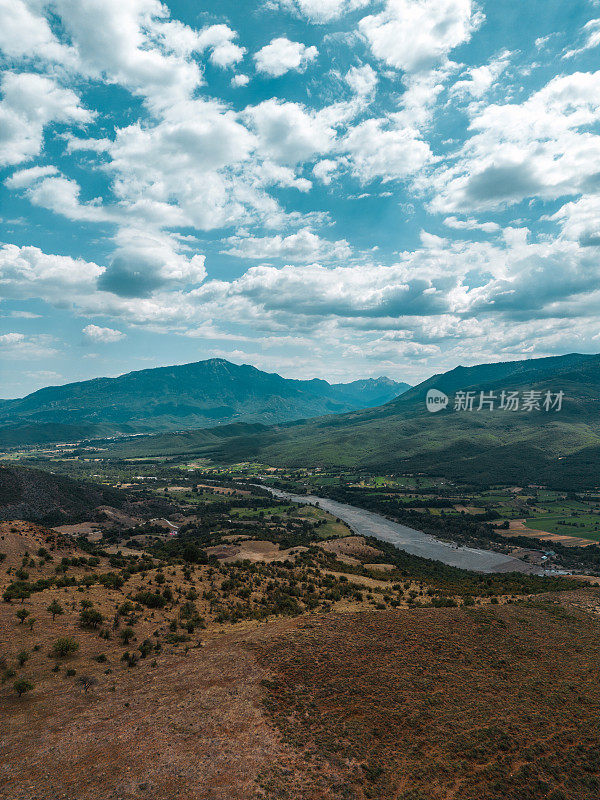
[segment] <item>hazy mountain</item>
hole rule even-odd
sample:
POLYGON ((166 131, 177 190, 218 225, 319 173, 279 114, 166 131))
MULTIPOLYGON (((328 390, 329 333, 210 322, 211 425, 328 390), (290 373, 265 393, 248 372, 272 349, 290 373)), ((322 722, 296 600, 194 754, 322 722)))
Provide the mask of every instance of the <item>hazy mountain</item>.
POLYGON ((255 458, 273 465, 367 468, 371 471, 415 471, 457 478, 477 483, 549 483, 600 486, 600 355, 574 355, 458 368, 429 379, 381 407, 287 425, 254 430, 244 427, 222 431, 218 441, 210 431, 196 431, 180 437, 168 435, 124 445, 120 453, 191 453, 229 461, 255 458), (457 390, 499 392, 503 390, 565 392, 561 412, 487 410, 467 412, 454 411, 452 397, 457 390), (426 410, 425 397, 431 387, 452 396, 446 409, 433 415, 426 410))
POLYGON ((41 389, 21 399, 0 402, 0 445, 9 446, 20 444, 78 439, 84 436, 106 436, 117 433, 138 433, 214 426, 235 421, 275 423, 349 411, 381 404, 399 395, 410 386, 386 378, 370 379, 332 385, 323 380, 292 380, 245 365, 235 365, 220 358, 190 364, 131 372, 116 378, 102 378, 41 389))

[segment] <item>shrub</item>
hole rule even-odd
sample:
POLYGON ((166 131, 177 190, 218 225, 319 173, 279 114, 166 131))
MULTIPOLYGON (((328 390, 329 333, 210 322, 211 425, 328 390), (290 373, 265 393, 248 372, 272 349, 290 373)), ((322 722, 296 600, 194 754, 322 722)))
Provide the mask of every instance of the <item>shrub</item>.
POLYGON ((17 657, 17 662, 18 660, 19 667, 23 667, 25 663, 29 660, 30 656, 29 652, 25 650, 21 650, 23 651, 20 651, 17 657))
POLYGON ((103 615, 97 610, 91 608, 87 608, 80 612, 79 619, 80 626, 84 628, 96 629, 103 623, 103 615))
POLYGON ((120 634, 121 640, 124 645, 127 645, 134 636, 135 632, 132 627, 127 627, 122 630, 120 634))
POLYGON ((76 652, 79 648, 79 643, 72 637, 68 636, 59 638, 52 646, 52 655, 59 658, 68 656, 76 652))
POLYGON ((161 608, 165 606, 168 600, 163 595, 149 591, 140 591, 134 597, 135 601, 144 605, 149 608, 161 608))
POLYGON ((81 684, 84 689, 85 693, 87 693, 89 689, 95 685, 97 685, 98 681, 94 676, 83 675, 78 679, 78 683, 81 684))
POLYGON ((32 682, 24 678, 21 678, 14 683, 13 687, 18 694, 19 698, 24 694, 32 690, 33 690, 34 686, 32 682))

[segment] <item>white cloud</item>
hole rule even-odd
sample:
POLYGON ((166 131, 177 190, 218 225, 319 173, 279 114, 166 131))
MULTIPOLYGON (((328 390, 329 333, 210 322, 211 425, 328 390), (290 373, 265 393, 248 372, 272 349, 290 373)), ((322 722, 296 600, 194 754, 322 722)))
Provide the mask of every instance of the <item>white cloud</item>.
POLYGON ((57 350, 52 345, 53 339, 48 335, 42 334, 34 336, 27 336, 21 333, 13 332, 0 335, 0 351, 2 358, 7 359, 24 360, 50 358, 57 354, 57 350))
POLYGON ((158 123, 142 125, 138 123, 117 130, 114 141, 70 141, 71 149, 102 149, 111 157, 104 169, 113 175, 113 191, 129 216, 159 227, 192 226, 202 229, 210 229, 234 223, 244 218, 250 208, 261 207, 265 198, 240 179, 238 172, 256 145, 256 139, 239 121, 234 114, 214 101, 194 100, 173 105, 158 123))
POLYGON ((476 99, 482 98, 496 82, 500 76, 508 66, 511 53, 505 50, 501 55, 493 59, 487 64, 477 67, 467 69, 463 77, 452 86, 452 93, 456 95, 470 96, 476 99))
POLYGON ((385 182, 392 180, 405 178, 420 170, 432 157, 429 145, 423 140, 415 129, 394 124, 387 119, 368 119, 355 126, 344 138, 340 146, 350 156, 353 173, 363 182, 368 182, 380 177, 385 182))
POLYGON ((567 49, 564 53, 563 58, 571 58, 587 50, 592 49, 600 45, 600 19, 592 19, 585 24, 583 28, 584 42, 579 48, 567 49))
POLYGON ((454 216, 450 216, 444 219, 444 224, 448 227, 458 230, 480 230, 486 233, 494 233, 501 230, 500 226, 496 223, 492 222, 480 222, 477 220, 472 218, 460 219, 454 216))
POLYGON ((198 284, 206 278, 205 256, 198 254, 189 257, 181 252, 182 248, 169 234, 153 232, 146 228, 140 229, 123 227, 118 231, 115 238, 117 246, 111 263, 98 281, 98 288, 125 297, 146 297, 165 286, 198 284))
POLYGON ((102 327, 92 324, 88 324, 82 331, 85 336, 96 343, 112 343, 122 339, 127 335, 120 331, 106 327, 102 327))
POLYGON ((352 66, 345 76, 345 81, 355 94, 362 96, 370 95, 376 88, 378 80, 377 74, 368 63, 360 67, 352 66))
POLYGON ((25 193, 30 202, 34 205, 45 208, 72 220, 81 221, 98 222, 115 220, 111 213, 103 208, 101 198, 96 198, 88 202, 81 202, 80 197, 81 188, 78 183, 61 175, 56 175, 57 171, 55 167, 49 166, 18 171, 4 182, 9 189, 25 189, 25 193))
POLYGON ((236 88, 247 86, 250 81, 249 75, 242 73, 238 73, 232 77, 231 81, 231 85, 236 88))
POLYGON ((94 114, 81 106, 79 98, 73 91, 60 87, 55 80, 33 73, 22 73, 4 72, 1 86, 3 98, 0 104, 0 165, 18 164, 39 155, 42 149, 44 132, 45 127, 51 122, 85 124, 93 120, 94 114))
POLYGON ((290 71, 303 72, 311 62, 315 60, 318 54, 317 48, 313 46, 308 47, 302 43, 289 40, 283 36, 273 40, 254 55, 255 64, 258 72, 267 74, 271 77, 279 77, 290 71))
POLYGON ((474 135, 461 146, 456 163, 447 163, 433 176, 420 183, 435 195, 430 207, 437 211, 462 211, 466 208, 490 209, 516 203, 527 197, 550 199, 584 191, 595 182, 596 166, 600 157, 600 136, 586 129, 600 121, 600 73, 579 73, 553 78, 547 85, 520 104, 489 105, 473 118, 470 128, 474 135))
POLYGON ((211 49, 211 54, 210 59, 212 63, 222 68, 230 67, 242 60, 246 52, 246 49, 234 43, 234 39, 239 35, 225 24, 217 24, 203 29, 198 36, 197 50, 211 49))
POLYGON ((576 201, 572 201, 562 206, 550 219, 561 224, 563 235, 567 238, 577 241, 583 246, 600 246, 600 195, 586 195, 576 201))
POLYGON ((303 229, 295 233, 285 237, 278 235, 271 237, 231 237, 227 242, 229 249, 225 251, 229 255, 258 260, 288 260, 292 262, 327 261, 333 260, 340 261, 349 259, 352 253, 347 240, 330 241, 323 239, 308 229, 303 229))
POLYGON ((336 136, 336 132, 324 115, 309 110, 297 103, 283 102, 272 99, 246 109, 243 115, 248 119, 256 133, 261 151, 273 159, 285 163, 296 163, 305 161, 316 155, 328 152, 333 145, 336 136))
POLYGON ((96 282, 104 269, 92 262, 88 262, 66 256, 48 255, 36 247, 19 247, 15 245, 5 244, 0 249, 0 287, 4 297, 41 298, 54 302, 68 302, 71 297, 92 294, 96 287, 96 282))
POLYGON ((330 159, 323 159, 317 163, 313 169, 313 175, 325 185, 330 185, 334 174, 338 168, 338 162, 330 159))
POLYGON ((316 24, 324 24, 339 18, 342 14, 368 6, 372 0, 279 0, 280 5, 291 10, 304 17, 309 21, 316 24))
POLYGON ((193 39, 193 31, 180 23, 170 24, 168 8, 157 0, 54 0, 53 10, 59 15, 64 27, 80 57, 82 71, 90 76, 121 84, 134 93, 146 98, 153 108, 160 109, 189 96, 202 80, 199 66, 182 52, 182 39, 187 34, 188 41, 193 39), (178 34, 169 36, 174 31, 178 34))
POLYGON ((74 49, 60 43, 52 32, 47 20, 42 16, 35 13, 24 0, 0 0, 0 50, 10 58, 43 59, 69 66, 75 66, 77 62, 77 56, 74 49))
POLYGON ((476 11, 471 0, 386 0, 385 8, 380 13, 364 17, 360 22, 359 29, 366 38, 374 55, 390 66, 410 72, 430 69, 444 64, 450 51, 469 40, 472 33, 482 22, 482 15, 476 11))

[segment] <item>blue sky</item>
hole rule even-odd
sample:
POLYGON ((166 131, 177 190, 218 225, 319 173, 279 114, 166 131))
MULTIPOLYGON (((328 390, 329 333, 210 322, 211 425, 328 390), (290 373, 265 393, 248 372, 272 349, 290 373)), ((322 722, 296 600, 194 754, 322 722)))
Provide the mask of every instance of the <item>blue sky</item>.
POLYGON ((338 381, 383 374, 412 383, 456 365, 600 349, 600 70, 600 3, 585 1, 354 0, 176 1, 135 0, 0 0, 0 397, 19 396, 45 385, 218 356, 292 377, 321 377, 338 381))

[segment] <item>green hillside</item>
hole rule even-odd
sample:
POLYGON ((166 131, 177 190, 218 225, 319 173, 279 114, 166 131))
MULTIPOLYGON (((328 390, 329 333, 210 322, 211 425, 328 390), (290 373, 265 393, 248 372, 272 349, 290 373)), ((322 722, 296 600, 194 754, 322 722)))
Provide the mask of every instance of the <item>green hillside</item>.
POLYGON ((291 380, 244 365, 235 365, 220 358, 190 364, 137 371, 115 378, 102 378, 55 387, 47 387, 21 399, 0 402, 0 446, 8 447, 122 434, 209 427, 237 421, 268 423, 276 423, 376 406, 398 396, 410 386, 384 378, 360 380, 345 384, 331 384, 322 380, 291 380))
POLYGON ((393 401, 378 408, 282 426, 254 428, 242 426, 218 431, 192 431, 185 434, 146 438, 122 444, 110 451, 112 456, 153 455, 179 455, 202 456, 225 462, 251 459, 286 467, 315 466, 418 472, 446 476, 478 484, 501 483, 544 483, 594 487, 600 483, 600 356, 575 355, 459 368, 425 381, 393 401), (512 391, 565 392, 561 411, 507 411, 503 410, 455 411, 451 401, 446 409, 432 415, 425 408, 425 395, 431 387, 452 395, 457 391, 512 391))

